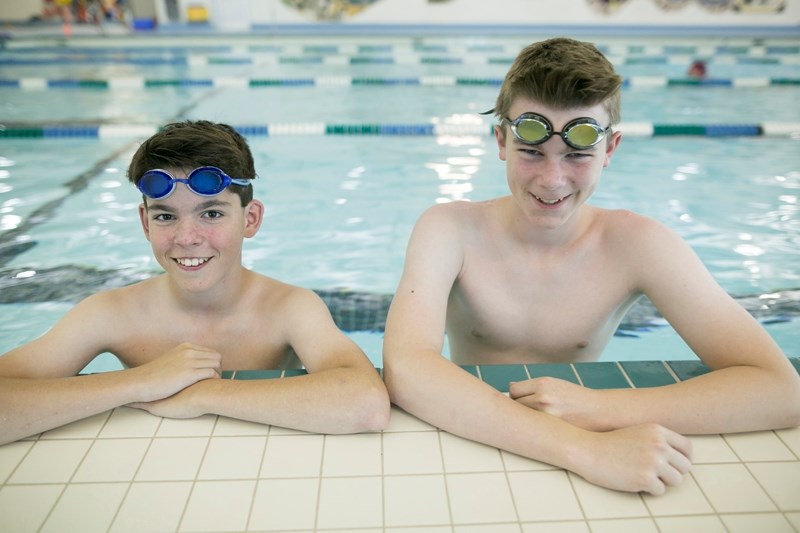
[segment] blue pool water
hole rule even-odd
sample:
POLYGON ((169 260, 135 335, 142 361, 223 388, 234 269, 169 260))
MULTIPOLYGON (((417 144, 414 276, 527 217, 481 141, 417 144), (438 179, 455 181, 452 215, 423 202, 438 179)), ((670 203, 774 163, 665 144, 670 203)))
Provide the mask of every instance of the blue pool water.
MULTIPOLYGON (((418 214, 434 202, 483 199, 506 194, 505 173, 485 119, 476 114, 491 107, 498 88, 492 84, 447 86, 399 85, 306 85, 271 87, 192 87, 44 89, 0 88, 0 121, 9 124, 94 124, 159 125, 176 118, 207 119, 238 125, 322 123, 371 124, 486 123, 467 135, 424 136, 289 135, 249 137, 259 175, 255 193, 268 207, 261 233, 247 242, 243 259, 252 269, 303 286, 324 290, 341 288, 390 295, 399 280, 406 242, 418 214)), ((628 208, 661 220, 688 240, 726 290, 735 295, 754 295, 800 288, 800 139, 788 137, 645 137, 630 135, 622 143, 593 200, 599 206, 628 208)), ((124 173, 140 138, 120 138, 0 139, 0 230, 8 232, 35 222, 21 237, 27 251, 11 256, 3 268, 36 270, 74 265, 146 275, 159 269, 140 230, 136 208, 140 200, 124 173), (80 185, 70 190, 67 184, 78 176, 80 185), (36 214, 49 201, 56 207, 36 214)), ((95 65, 65 64, 0 65, 0 78, 107 79, 135 76, 150 78, 195 78, 225 76, 249 78, 477 76, 500 79, 509 65, 303 65, 221 64, 145 66, 127 63, 95 65)), ((800 122, 800 84, 759 87, 627 87, 623 94, 623 121, 680 124, 800 122)), ((41 334, 73 304, 54 301, 31 303, 22 301, 1 305, 0 353, 41 334)), ((613 339, 602 359, 678 359, 694 357, 668 325, 613 339)), ((736 65, 712 63, 711 74, 723 76, 800 77, 797 64, 736 65)), ((768 316, 766 326, 789 356, 800 354, 798 321, 768 316)), ((682 76, 681 66, 644 64, 619 67, 624 76, 682 76)), ((381 333, 348 332, 380 367, 381 333)))

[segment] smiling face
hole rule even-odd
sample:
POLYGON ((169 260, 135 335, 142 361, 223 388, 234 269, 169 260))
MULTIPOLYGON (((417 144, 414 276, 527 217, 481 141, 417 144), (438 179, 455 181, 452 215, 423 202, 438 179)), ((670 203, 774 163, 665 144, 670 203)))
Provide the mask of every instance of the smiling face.
MULTIPOLYGON (((255 199, 242 208, 239 196, 227 189, 212 197, 200 196, 190 191, 184 183, 178 183, 174 192, 168 197, 156 200, 150 199, 139 207, 140 217, 146 237, 151 244, 155 258, 173 280, 189 291, 201 291, 223 284, 241 271, 242 239, 254 236, 263 220, 263 205, 255 199)), ((174 175, 181 178, 186 174, 177 170, 174 175)))
MULTIPOLYGON (((607 166, 621 138, 620 132, 609 132, 603 140, 591 148, 581 150, 568 146, 559 135, 554 135, 544 142, 536 145, 524 144, 513 135, 505 121, 494 129, 501 159, 507 163, 507 181, 515 203, 527 219, 548 228, 560 227, 573 216, 594 192, 603 168, 607 166)), ((605 128, 611 122, 602 104, 586 108, 556 110, 528 99, 518 98, 509 110, 508 117, 513 120, 523 113, 534 112, 547 118, 551 123, 555 132, 563 131, 564 126, 574 119, 584 117, 592 118, 605 128)))

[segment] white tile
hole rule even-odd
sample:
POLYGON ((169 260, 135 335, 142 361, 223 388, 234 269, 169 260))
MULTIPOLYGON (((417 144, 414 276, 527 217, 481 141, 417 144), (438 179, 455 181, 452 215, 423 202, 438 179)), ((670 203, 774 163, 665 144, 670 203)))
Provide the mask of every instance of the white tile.
POLYGON ((143 461, 135 479, 139 481, 167 481, 194 480, 197 474, 208 442, 208 438, 196 437, 186 438, 164 438, 154 439, 143 461))
POLYGON ((119 407, 114 409, 98 437, 103 438, 149 437, 154 435, 162 419, 147 412, 142 410, 126 407, 119 407))
POLYGON ((162 531, 169 532, 176 531, 182 516, 192 488, 192 482, 144 482, 132 484, 110 529, 110 533, 140 533, 146 531, 162 531))
MULTIPOLYGON (((453 529, 449 526, 431 526, 429 527, 389 527, 385 528, 385 533, 453 533, 453 529)), ((357 532, 361 533, 361 531, 357 532)))
POLYGON ((645 503, 650 510, 651 515, 656 516, 704 514, 713 514, 714 510, 701 491, 691 474, 684 477, 683 482, 679 485, 668 487, 665 494, 658 496, 647 494, 642 495, 645 503))
POLYGON ((73 482, 97 482, 128 481, 132 480, 143 459, 151 440, 147 439, 100 439, 95 441, 74 476, 73 482))
POLYGON ((692 461, 694 465, 710 463, 720 463, 739 462, 738 458, 722 436, 718 435, 701 435, 697 436, 690 436, 689 438, 692 444, 692 461))
POLYGON ((265 436, 269 434, 270 426, 263 424, 231 418, 219 416, 215 425, 213 433, 216 436, 265 436))
POLYGON ((120 505, 128 487, 128 483, 101 483, 99 484, 84 484, 68 485, 43 527, 40 533, 62 533, 67 531, 84 533, 103 532, 107 531, 120 505))
POLYGON ((368 434, 338 435, 328 435, 325 437, 322 476, 363 476, 380 475, 382 466, 381 461, 381 433, 370 433, 368 434))
POLYGON ((729 533, 749 533, 758 532, 781 533, 795 533, 794 529, 782 514, 778 513, 772 513, 768 514, 722 514, 720 517, 726 526, 729 533))
POLYGON ((800 458, 800 427, 778 430, 774 431, 778 437, 792 450, 796 457, 800 458))
POLYGON ((197 479, 241 479, 256 478, 260 469, 267 438, 263 437, 215 437, 209 442, 197 479))
POLYGON ((82 438, 94 438, 97 436, 112 412, 108 411, 89 417, 85 418, 46 432, 41 435, 41 439, 59 439, 82 438))
POLYGON ((489 472, 504 471, 499 449, 444 432, 440 432, 440 436, 445 469, 448 473, 471 472, 489 472))
POLYGON ((508 472, 508 479, 519 516, 521 521, 547 521, 583 519, 583 514, 580 507, 567 475, 563 470, 554 470, 550 471, 526 472, 508 472))
POLYGON ((34 485, 6 486, 0 487, 0 531, 18 533, 37 532, 44 522, 53 506, 64 489, 64 485, 34 485))
POLYGON ((386 433, 383 436, 384 475, 403 474, 430 474, 443 472, 442 453, 437 432, 420 432, 386 433))
POLYGON ((268 478, 320 476, 324 439, 322 435, 307 434, 309 435, 291 435, 269 436, 259 477, 268 478))
POLYGON ((323 478, 321 481, 317 523, 319 529, 370 527, 381 527, 383 518, 382 507, 382 490, 380 477, 353 477, 351 478, 323 478))
POLYGON ((657 527, 651 518, 632 518, 630 519, 594 520, 589 521, 589 525, 591 529, 592 533, 659 533, 657 527))
POLYGON ((773 463, 748 463, 748 469, 772 499, 782 511, 800 511, 800 462, 777 462, 773 463))
POLYGON ((588 525, 582 521, 569 521, 567 522, 552 522, 530 523, 522 524, 522 533, 590 533, 588 525))
POLYGON ((282 530, 313 530, 315 524, 319 485, 319 479, 270 479, 259 481, 248 525, 249 530, 267 531, 282 530))
POLYGON ((470 474, 448 474, 446 478, 452 516, 455 524, 472 524, 501 522, 517 522, 517 517, 505 473, 472 473, 470 474))
POLYGON ((388 476, 384 478, 385 521, 387 526, 431 526, 449 524, 450 520, 448 508, 447 493, 443 475, 420 475, 418 476, 388 476))
POLYGON ((789 448, 783 444, 776 434, 770 431, 763 431, 761 432, 744 433, 725 435, 724 437, 727 442, 741 460, 745 462, 766 461, 781 461, 796 460, 796 458, 789 448))
POLYGON ((594 519, 628 518, 645 517, 649 514, 639 494, 616 491, 608 489, 590 483, 577 475, 569 473, 572 483, 587 518, 594 519))
POLYGON ((246 526, 255 490, 256 480, 249 481, 200 481, 196 482, 190 496, 183 519, 180 525, 179 531, 188 532, 243 531, 246 526))
POLYGON ((68 482, 88 450, 92 442, 91 440, 64 440, 62 441, 37 441, 9 479, 8 483, 63 483, 68 482))
POLYGON ((502 450, 501 451, 501 456, 506 471, 529 471, 552 470, 558 470, 558 468, 552 465, 515 454, 502 450))
POLYGON ((27 453, 33 447, 34 443, 30 441, 18 441, 0 446, 0 484, 4 483, 27 453))
POLYGON ((437 431, 435 427, 425 422, 397 407, 393 405, 390 414, 390 422, 384 432, 420 431, 437 431))
POLYGON ((792 513, 785 513, 784 515, 797 531, 800 531, 800 513, 790 512, 792 513))
POLYGON ((205 415, 199 417, 187 419, 178 419, 164 418, 159 427, 156 434, 159 437, 192 437, 211 436, 217 419, 216 415, 205 415))
POLYGON ((691 533, 695 532, 710 533, 727 533, 726 529, 717 515, 699 515, 696 516, 655 517, 655 520, 657 525, 662 533, 691 533))
POLYGON ((490 523, 492 524, 468 525, 458 525, 453 528, 454 533, 519 533, 519 524, 504 524, 490 523))
POLYGON ((749 512, 772 511, 776 510, 775 506, 744 466, 740 464, 721 464, 717 465, 695 465, 692 474, 703 492, 718 513, 735 512, 749 512))

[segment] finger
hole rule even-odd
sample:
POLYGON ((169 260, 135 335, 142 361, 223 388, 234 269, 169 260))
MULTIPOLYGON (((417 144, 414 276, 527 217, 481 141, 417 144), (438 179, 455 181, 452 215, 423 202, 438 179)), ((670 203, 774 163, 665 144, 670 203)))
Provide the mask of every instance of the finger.
POLYGON ((534 380, 527 380, 519 382, 509 382, 509 395, 512 399, 516 399, 520 397, 533 395, 536 391, 534 380))
POLYGON ((692 456, 692 443, 690 439, 682 435, 675 432, 669 431, 667 434, 667 441, 670 446, 682 454, 690 463, 692 456))

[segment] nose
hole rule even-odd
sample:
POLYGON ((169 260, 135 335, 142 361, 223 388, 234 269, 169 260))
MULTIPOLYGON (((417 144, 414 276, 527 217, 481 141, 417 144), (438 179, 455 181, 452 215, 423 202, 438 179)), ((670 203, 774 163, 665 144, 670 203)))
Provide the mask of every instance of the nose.
POLYGON ((539 175, 537 181, 542 188, 549 190, 556 190, 563 186, 566 181, 562 158, 558 157, 545 157, 543 163, 539 168, 539 175))
POLYGON ((190 218, 185 218, 178 221, 175 230, 174 240, 176 244, 186 247, 198 245, 202 241, 202 236, 195 221, 190 218))

